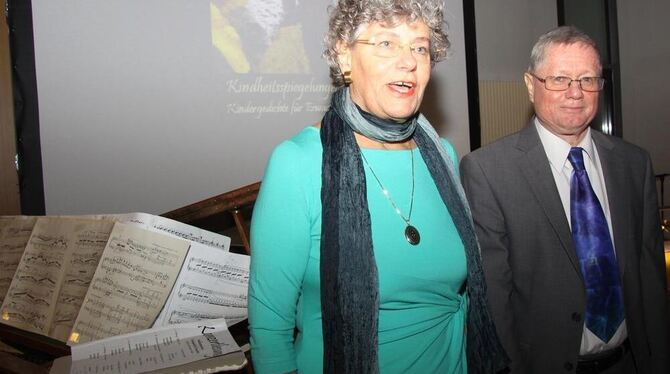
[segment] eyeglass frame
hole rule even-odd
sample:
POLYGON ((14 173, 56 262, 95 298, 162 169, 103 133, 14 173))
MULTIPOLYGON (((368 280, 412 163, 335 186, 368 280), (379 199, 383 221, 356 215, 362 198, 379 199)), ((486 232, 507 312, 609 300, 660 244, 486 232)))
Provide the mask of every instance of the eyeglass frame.
POLYGON ((531 72, 527 73, 532 76, 539 81, 542 82, 545 88, 550 91, 567 91, 571 86, 572 82, 578 82, 579 87, 581 91, 588 92, 598 92, 603 90, 606 79, 602 77, 584 77, 577 79, 573 79, 569 77, 563 76, 546 76, 545 78, 541 78, 531 72), (569 80, 567 87, 563 89, 552 89, 547 86, 547 80, 550 80, 552 78, 565 78, 569 80), (582 85, 582 79, 597 79, 598 83, 598 89, 594 90, 584 89, 582 85))
MULTIPOLYGON (((397 43, 398 48, 396 48, 393 56, 381 56, 377 55, 378 57, 387 58, 393 58, 399 56, 404 47, 408 47, 413 56, 426 57, 430 60, 432 59, 430 45, 428 46, 425 54, 417 53, 415 48, 412 47, 411 43, 397 43)), ((357 39, 352 42, 354 43, 358 43, 372 46, 374 47, 378 47, 380 43, 386 42, 390 42, 390 40, 383 40, 376 42, 371 41, 371 39, 357 39)))

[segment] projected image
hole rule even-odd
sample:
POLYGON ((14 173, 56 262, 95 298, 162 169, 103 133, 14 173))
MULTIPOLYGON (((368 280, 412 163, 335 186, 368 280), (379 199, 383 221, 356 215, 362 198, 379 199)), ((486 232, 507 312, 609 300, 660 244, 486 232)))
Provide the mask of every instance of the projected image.
POLYGON ((312 72, 309 59, 305 49, 303 26, 296 15, 301 0, 212 0, 210 4, 212 44, 220 52, 228 66, 234 73, 287 74, 308 74, 312 72))
POLYGON ((327 63, 321 58, 323 34, 328 23, 326 10, 329 0, 210 0, 211 40, 215 55, 221 57, 215 68, 225 80, 222 85, 226 116, 240 116, 250 124, 257 123, 271 114, 275 120, 283 117, 307 123, 319 119, 327 108, 330 94, 333 90, 328 74, 327 63))

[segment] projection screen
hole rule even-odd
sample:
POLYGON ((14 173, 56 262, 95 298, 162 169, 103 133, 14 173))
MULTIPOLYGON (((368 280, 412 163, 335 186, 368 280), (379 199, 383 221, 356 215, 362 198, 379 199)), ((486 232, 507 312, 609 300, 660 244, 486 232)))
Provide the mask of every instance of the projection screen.
MULTIPOLYGON (((116 213, 138 211, 158 214, 261 180, 268 156, 275 145, 322 118, 332 90, 325 61, 321 57, 323 35, 327 27, 327 8, 331 1, 321 0, 32 0, 42 160, 46 214, 116 213)), ((447 20, 452 46, 449 59, 436 65, 421 109, 441 135, 451 140, 461 156, 469 150, 465 57, 461 1, 447 0, 447 20)))

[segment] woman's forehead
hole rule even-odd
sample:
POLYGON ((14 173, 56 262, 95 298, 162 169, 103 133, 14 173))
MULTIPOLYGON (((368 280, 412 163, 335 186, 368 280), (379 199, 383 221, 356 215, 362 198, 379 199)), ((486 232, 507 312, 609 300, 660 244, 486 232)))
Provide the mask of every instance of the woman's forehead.
POLYGON ((361 35, 368 32, 375 34, 387 32, 394 34, 403 34, 409 31, 421 34, 416 36, 429 36, 429 30, 425 23, 419 19, 412 22, 408 22, 404 19, 397 22, 389 23, 391 22, 379 22, 375 21, 359 25, 353 36, 354 40, 361 35))

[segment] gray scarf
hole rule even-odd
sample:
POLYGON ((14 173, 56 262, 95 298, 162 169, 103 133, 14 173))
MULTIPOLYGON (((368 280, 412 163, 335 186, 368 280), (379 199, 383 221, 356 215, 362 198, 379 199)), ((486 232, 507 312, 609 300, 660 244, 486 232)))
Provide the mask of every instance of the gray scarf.
POLYGON ((469 208, 451 160, 434 129, 423 115, 415 116, 404 125, 389 123, 359 111, 349 97, 348 89, 342 87, 333 94, 331 108, 323 117, 320 136, 323 148, 321 201, 322 205, 322 221, 320 259, 322 325, 324 344, 324 374, 363 374, 379 372, 377 349, 379 298, 378 274, 372 244, 370 217, 367 201, 365 176, 360 150, 354 138, 354 131, 372 139, 383 141, 402 141, 413 137, 463 242, 467 259, 467 290, 469 298, 467 321, 467 359, 469 373, 494 373, 505 367, 509 360, 502 347, 487 307, 486 290, 479 249, 469 208))

